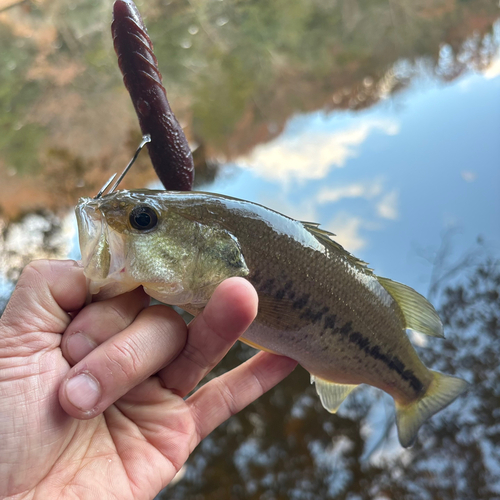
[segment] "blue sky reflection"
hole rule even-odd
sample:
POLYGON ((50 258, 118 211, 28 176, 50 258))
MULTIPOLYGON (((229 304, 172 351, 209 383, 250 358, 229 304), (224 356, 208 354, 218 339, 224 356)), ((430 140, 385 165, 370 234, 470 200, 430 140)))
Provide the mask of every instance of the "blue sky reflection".
POLYGON ((454 227, 459 234, 453 241, 453 255, 458 257, 474 244, 479 235, 497 250, 500 242, 500 168, 500 81, 497 60, 485 74, 470 74, 447 85, 422 77, 415 79, 409 88, 365 111, 349 112, 319 112, 293 117, 282 135, 270 143, 258 146, 248 157, 240 158, 208 189, 258 202, 298 219, 315 221, 338 235, 338 240, 348 249, 371 264, 378 273, 406 283, 426 294, 431 270, 430 265, 423 265, 419 249, 437 249, 446 230, 454 227))

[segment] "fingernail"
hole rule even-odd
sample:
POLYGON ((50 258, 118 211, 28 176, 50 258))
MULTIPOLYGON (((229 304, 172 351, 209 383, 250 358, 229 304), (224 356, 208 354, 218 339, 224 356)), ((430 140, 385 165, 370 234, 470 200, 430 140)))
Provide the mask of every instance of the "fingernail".
POLYGON ((66 395, 71 404, 80 410, 85 411, 89 411, 95 407, 100 398, 100 387, 98 382, 90 374, 82 373, 70 379, 66 384, 66 395))
POLYGON ((74 362, 79 362, 93 350, 95 349, 96 345, 94 342, 85 335, 81 333, 76 333, 71 335, 67 341, 66 347, 69 355, 74 362))

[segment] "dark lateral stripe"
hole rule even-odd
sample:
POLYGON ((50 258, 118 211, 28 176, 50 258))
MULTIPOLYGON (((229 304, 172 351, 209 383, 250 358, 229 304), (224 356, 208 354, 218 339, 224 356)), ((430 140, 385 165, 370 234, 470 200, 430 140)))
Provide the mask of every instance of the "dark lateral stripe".
POLYGON ((376 345, 371 346, 370 340, 359 332, 352 330, 352 322, 347 322, 340 328, 335 328, 336 319, 336 315, 330 315, 325 317, 324 324, 325 329, 330 329, 332 334, 341 334, 341 338, 347 338, 349 342, 356 344, 359 349, 369 356, 381 362, 387 366, 389 370, 394 371, 400 375, 403 380, 407 381, 412 389, 418 394, 422 392, 424 388, 423 384, 415 375, 411 369, 406 369, 405 363, 396 356, 392 356, 381 351, 380 347, 376 345))
POLYGON ((285 284, 274 293, 274 297, 278 300, 281 300, 285 298, 292 300, 295 298, 295 293, 293 289, 293 281, 289 280, 285 282, 285 284))
POLYGON ((324 314, 328 312, 329 308, 328 307, 324 307, 324 308, 320 310, 314 311, 310 308, 306 308, 302 314, 300 315, 300 319, 304 319, 314 324, 321 320, 324 314))
POLYGON ((352 342, 356 343, 361 350, 362 350, 366 349, 369 345, 369 340, 365 337, 361 335, 362 334, 358 332, 354 332, 349 335, 349 341, 352 342))
MULTIPOLYGON (((272 296, 277 300, 288 299, 294 301, 296 294, 293 288, 293 280, 288 280, 281 286, 282 280, 277 280, 274 278, 263 278, 259 271, 257 271, 249 277, 249 280, 256 288, 258 292, 272 296)), ((293 309, 301 308, 305 305, 304 301, 309 301, 309 295, 301 297, 292 304, 293 309)))
POLYGON ((275 281, 274 277, 269 279, 265 280, 259 288, 260 292, 265 294, 270 295, 272 294, 274 287, 275 281))
POLYGON ((347 335, 352 329, 352 323, 353 322, 349 321, 342 326, 339 331, 342 335, 347 335))
POLYGON ((254 285, 258 285, 262 280, 262 275, 261 277, 260 271, 257 270, 253 275, 249 276, 250 281, 253 282, 254 285))
POLYGON ((307 304, 309 300, 310 296, 309 294, 305 294, 303 295, 293 302, 293 309, 303 309, 307 304))
POLYGON ((327 329, 335 329, 336 320, 336 316, 335 314, 331 314, 331 315, 326 316, 324 322, 324 328, 327 329))

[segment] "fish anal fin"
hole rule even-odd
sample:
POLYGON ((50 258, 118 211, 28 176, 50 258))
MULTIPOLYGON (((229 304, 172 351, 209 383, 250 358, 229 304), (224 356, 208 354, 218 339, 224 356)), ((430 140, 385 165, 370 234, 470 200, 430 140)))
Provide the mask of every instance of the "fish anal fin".
POLYGON ((423 397, 412 403, 404 405, 396 402, 396 419, 399 441, 403 447, 408 447, 412 445, 422 424, 433 415, 447 406, 466 390, 469 384, 465 381, 457 377, 448 376, 432 370, 433 380, 423 397))
POLYGON ((260 345, 254 342, 249 340, 244 337, 240 337, 239 340, 253 348, 267 352, 274 354, 280 354, 260 345))
POLYGON ((311 374, 311 383, 315 382, 316 389, 321 401, 323 407, 331 413, 336 413, 341 404, 346 398, 358 385, 346 384, 341 384, 325 380, 311 374))
POLYGON ((379 282, 393 298, 400 308, 405 319, 406 327, 420 333, 435 337, 444 338, 443 327, 442 323, 437 313, 432 305, 427 299, 411 288, 403 284, 381 277, 377 277, 379 282))

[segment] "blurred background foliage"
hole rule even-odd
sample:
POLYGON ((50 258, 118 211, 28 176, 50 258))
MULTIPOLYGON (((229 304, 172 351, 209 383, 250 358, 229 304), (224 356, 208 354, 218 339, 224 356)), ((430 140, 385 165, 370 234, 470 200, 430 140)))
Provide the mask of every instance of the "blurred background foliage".
MULTIPOLYGON (((487 67, 497 50, 492 35, 499 8, 492 0, 303 0, 251 1, 229 0, 152 0, 138 4, 145 18, 173 108, 196 150, 198 185, 214 178, 213 161, 227 161, 280 134, 290 117, 300 112, 340 109, 363 109, 407 86, 423 67, 444 82, 455 79, 467 69, 487 67), (395 73, 394 66, 404 62, 406 71, 395 73), (443 65, 443 46, 449 50, 443 65)), ((117 66, 110 35, 111 7, 109 0, 0 0, 0 210, 9 218, 29 209, 69 207, 79 195, 98 189, 103 177, 125 165, 139 138, 137 123, 117 66), (12 191, 27 193, 14 198, 12 191)), ((134 187, 154 177, 144 157, 125 181, 134 187)))

